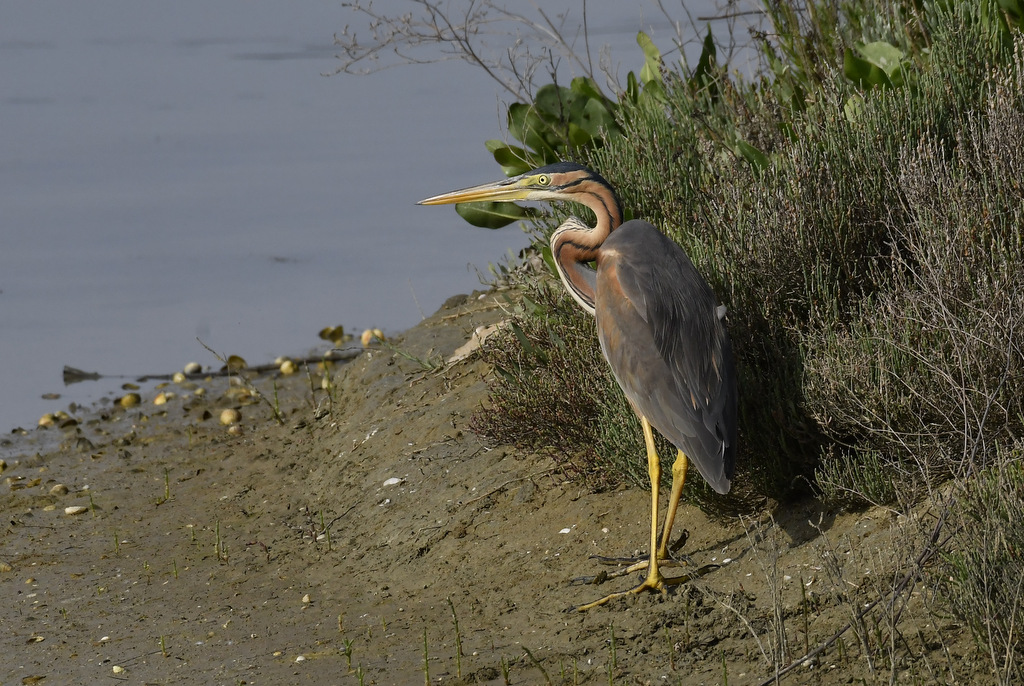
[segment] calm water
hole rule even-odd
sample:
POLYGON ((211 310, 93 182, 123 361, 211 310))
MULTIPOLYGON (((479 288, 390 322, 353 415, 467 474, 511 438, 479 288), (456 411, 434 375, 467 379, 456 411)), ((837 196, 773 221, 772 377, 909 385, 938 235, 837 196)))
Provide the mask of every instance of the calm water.
MULTIPOLYGON (((119 380, 62 386, 62 365, 113 374, 172 373, 188 361, 216 364, 195 338, 222 352, 240 354, 253 364, 318 347, 317 330, 329 324, 400 331, 436 309, 447 296, 479 287, 476 270, 526 246, 528 238, 514 226, 494 232, 468 227, 448 208, 416 207, 416 199, 501 176, 482 141, 502 136, 503 109, 498 88, 484 74, 459 62, 395 68, 369 76, 321 76, 336 67, 331 36, 356 18, 338 2, 313 0, 298 5, 267 0, 178 0, 173 3, 140 3, 135 0, 6 2, 0 12, 0 371, 0 430, 33 425, 41 414, 117 392, 119 380), (43 400, 43 393, 61 393, 60 400, 43 400)), ((673 35, 658 14, 647 7, 648 17, 614 0, 588 3, 590 30, 626 71, 640 66, 634 35, 642 27, 667 48, 673 35)), ((401 11, 409 3, 376 1, 377 10, 401 11)), ((705 2, 692 4, 695 13, 708 11, 705 2)))

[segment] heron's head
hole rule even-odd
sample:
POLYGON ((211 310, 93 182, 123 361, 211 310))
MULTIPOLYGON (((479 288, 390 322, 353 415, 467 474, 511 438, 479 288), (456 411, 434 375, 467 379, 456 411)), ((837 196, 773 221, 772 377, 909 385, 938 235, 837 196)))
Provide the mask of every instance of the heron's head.
POLYGON ((574 163, 560 162, 539 168, 518 176, 491 183, 471 187, 439 195, 420 201, 420 205, 434 205, 484 201, 514 201, 518 200, 537 201, 572 201, 593 207, 595 196, 610 197, 618 211, 618 201, 613 189, 601 176, 589 169, 574 163))

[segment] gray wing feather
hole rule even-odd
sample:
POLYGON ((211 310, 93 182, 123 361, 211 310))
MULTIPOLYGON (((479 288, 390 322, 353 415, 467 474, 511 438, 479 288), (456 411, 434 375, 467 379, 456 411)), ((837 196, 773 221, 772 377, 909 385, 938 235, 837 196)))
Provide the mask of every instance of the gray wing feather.
MULTIPOLYGON (((602 347, 618 380, 634 408, 648 418, 653 426, 688 456, 711 486, 723 493, 728 491, 734 470, 736 434, 736 399, 735 376, 730 343, 714 293, 681 248, 648 223, 634 221, 621 225, 602 246, 613 256, 613 268, 626 303, 606 296, 607 303, 598 302, 598 323, 602 347)), ((599 271, 599 296, 603 293, 599 271)))

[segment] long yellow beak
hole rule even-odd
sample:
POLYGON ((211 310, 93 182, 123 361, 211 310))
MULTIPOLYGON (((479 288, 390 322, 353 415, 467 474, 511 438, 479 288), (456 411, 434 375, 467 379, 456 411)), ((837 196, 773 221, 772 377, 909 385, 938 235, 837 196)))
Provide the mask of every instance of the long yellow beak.
POLYGON ((492 183, 484 184, 435 196, 419 201, 418 205, 433 205, 450 204, 481 201, 502 201, 525 200, 534 189, 521 186, 521 178, 517 177, 492 183))

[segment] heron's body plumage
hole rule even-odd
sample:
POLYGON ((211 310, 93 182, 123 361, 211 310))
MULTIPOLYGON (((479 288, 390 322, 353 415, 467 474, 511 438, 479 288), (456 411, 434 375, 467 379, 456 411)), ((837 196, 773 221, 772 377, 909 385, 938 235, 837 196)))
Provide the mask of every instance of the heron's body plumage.
POLYGON ((690 458, 705 480, 719 493, 728 493, 735 466, 736 430, 736 403, 735 380, 730 344, 723 322, 715 313, 718 306, 713 292, 681 248, 650 224, 635 219, 616 228, 603 243, 597 262, 596 320, 600 345, 613 373, 637 414, 647 417, 653 427, 690 458))

